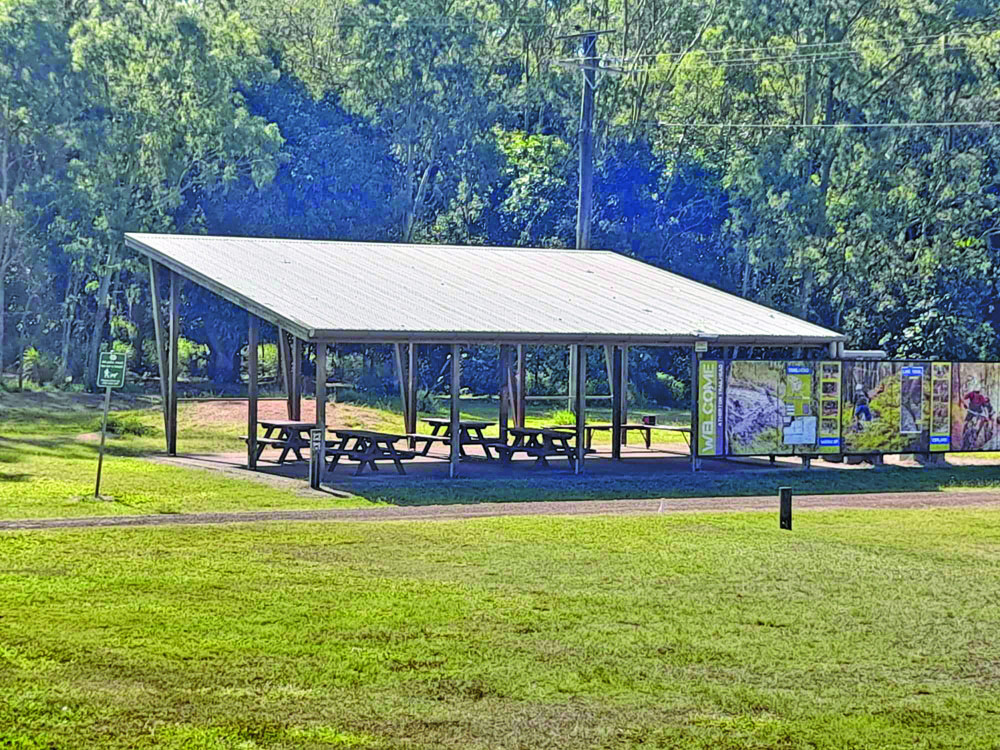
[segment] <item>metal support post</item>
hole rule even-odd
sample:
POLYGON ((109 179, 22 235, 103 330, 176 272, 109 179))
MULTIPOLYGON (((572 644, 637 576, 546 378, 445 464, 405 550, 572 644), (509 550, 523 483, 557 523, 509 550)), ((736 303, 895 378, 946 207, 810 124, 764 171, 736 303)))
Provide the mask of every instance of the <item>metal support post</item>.
POLYGON ((575 345, 576 353, 577 374, 574 393, 576 445, 576 459, 574 469, 575 474, 583 474, 586 449, 585 442, 586 406, 586 360, 587 348, 582 345, 575 345))
POLYGON ((249 314, 247 359, 248 373, 248 414, 247 432, 248 467, 251 471, 257 469, 258 393, 258 371, 259 325, 257 317, 249 314))
POLYGON ((461 445, 460 440, 461 433, 460 424, 460 405, 459 401, 461 370, 461 346, 455 343, 451 348, 451 372, 450 395, 450 448, 449 475, 452 479, 457 476, 461 445))
POLYGON ((615 345, 612 349, 612 375, 611 379, 612 387, 612 459, 621 460, 623 412, 624 395, 623 390, 623 348, 615 345))

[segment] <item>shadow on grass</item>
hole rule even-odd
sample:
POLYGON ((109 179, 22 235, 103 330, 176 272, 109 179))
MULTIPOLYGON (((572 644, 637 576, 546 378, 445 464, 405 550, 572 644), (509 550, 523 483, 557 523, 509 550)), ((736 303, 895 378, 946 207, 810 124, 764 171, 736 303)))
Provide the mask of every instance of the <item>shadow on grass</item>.
MULTIPOLYGON (((22 437, 0 436, 0 463, 16 464, 34 457, 43 457, 68 460, 83 460, 96 459, 100 447, 99 439, 81 440, 74 434, 66 436, 40 437, 22 437)), ((136 458, 152 455, 157 452, 143 445, 134 443, 132 439, 109 435, 105 444, 105 454, 109 456, 129 457, 136 458)))
POLYGON ((799 494, 850 494, 908 492, 933 492, 952 489, 985 490, 1000 490, 1000 466, 965 466, 937 469, 894 467, 875 470, 833 471, 797 471, 765 472, 723 477, 718 476, 670 474, 653 477, 590 477, 562 476, 492 479, 422 479, 418 482, 402 482, 396 479, 368 479, 363 483, 341 482, 337 487, 373 502, 404 506, 514 502, 722 497, 777 496, 779 487, 790 486, 799 494))
MULTIPOLYGON (((92 444, 78 441, 73 438, 54 437, 50 438, 18 438, 6 437, 0 437, 0 462, 7 463, 19 463, 34 457, 44 456, 59 459, 88 459, 94 457, 98 451, 99 446, 96 442, 92 444)), ((110 446, 106 446, 109 453, 114 449, 110 446)))
POLYGON ((51 409, 12 409, 4 413, 4 433, 8 435, 28 434, 35 435, 53 432, 63 434, 74 434, 92 429, 95 423, 99 424, 101 413, 91 410, 75 410, 55 411, 51 409))

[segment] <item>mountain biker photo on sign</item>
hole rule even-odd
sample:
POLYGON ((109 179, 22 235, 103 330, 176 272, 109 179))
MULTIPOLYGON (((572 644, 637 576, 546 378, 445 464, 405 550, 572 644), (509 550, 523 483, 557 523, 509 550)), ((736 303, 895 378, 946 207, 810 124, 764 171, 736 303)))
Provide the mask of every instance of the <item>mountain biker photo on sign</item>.
POLYGON ((896 453, 925 451, 929 440, 930 386, 930 374, 928 366, 917 363, 878 361, 844 361, 842 425, 844 451, 848 453, 896 453))
POLYGON ((1000 417, 996 415, 995 405, 1000 397, 1000 365, 993 363, 955 363, 952 372, 952 436, 951 443, 953 450, 970 451, 997 450, 1000 446, 1000 417))

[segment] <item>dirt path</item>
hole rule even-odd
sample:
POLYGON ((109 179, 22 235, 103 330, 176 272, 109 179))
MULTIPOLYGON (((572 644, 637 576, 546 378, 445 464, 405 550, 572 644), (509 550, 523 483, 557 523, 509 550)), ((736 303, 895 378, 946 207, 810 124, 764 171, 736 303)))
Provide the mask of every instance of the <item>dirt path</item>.
MULTIPOLYGON (((572 501, 563 502, 458 504, 430 506, 267 511, 41 519, 0 521, 0 531, 66 528, 153 526, 296 521, 439 521, 490 517, 551 515, 557 516, 617 515, 702 512, 777 511, 776 497, 744 497, 740 498, 697 498, 658 500, 572 501)), ((1000 492, 932 492, 841 495, 804 495, 795 497, 795 511, 852 509, 921 509, 971 507, 982 507, 1000 510, 1000 492)))

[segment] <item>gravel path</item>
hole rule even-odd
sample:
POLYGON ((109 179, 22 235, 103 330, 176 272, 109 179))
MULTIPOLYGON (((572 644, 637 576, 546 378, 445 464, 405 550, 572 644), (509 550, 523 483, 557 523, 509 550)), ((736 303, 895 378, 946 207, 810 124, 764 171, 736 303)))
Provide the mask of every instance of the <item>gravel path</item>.
MULTIPOLYGON (((689 498, 685 499, 495 503, 344 509, 289 510, 210 513, 32 519, 0 521, 0 531, 69 528, 153 526, 298 521, 437 521, 506 516, 569 516, 707 512, 769 511, 777 513, 778 505, 776 497, 715 498, 689 498)), ((851 509, 920 509, 970 507, 985 507, 1000 510, 1000 492, 930 492, 836 495, 803 495, 794 497, 794 506, 796 511, 851 509)))

